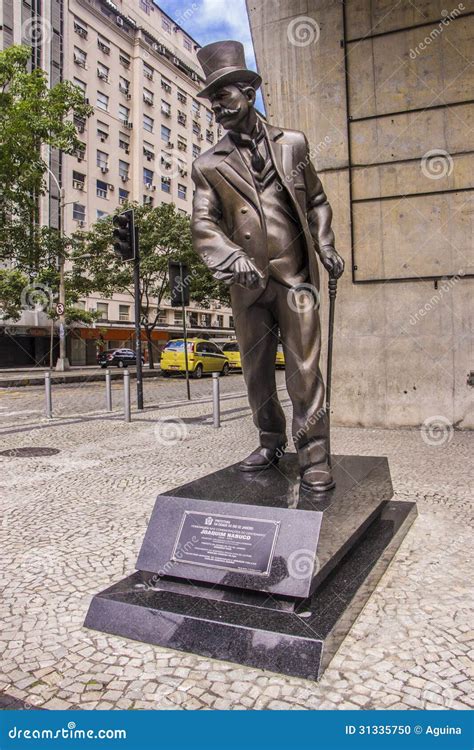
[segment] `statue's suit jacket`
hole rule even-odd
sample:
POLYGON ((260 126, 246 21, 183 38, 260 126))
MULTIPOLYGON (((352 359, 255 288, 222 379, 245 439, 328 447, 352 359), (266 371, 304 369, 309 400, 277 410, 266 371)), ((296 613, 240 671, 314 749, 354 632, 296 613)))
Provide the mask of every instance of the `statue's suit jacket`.
MULTIPOLYGON (((237 257, 250 257, 263 274, 266 286, 269 273, 269 262, 265 234, 265 223, 262 216, 258 194, 250 171, 231 137, 228 135, 194 161, 192 177, 196 187, 193 204, 192 229, 194 248, 218 280, 231 279, 230 266, 237 257)), ((281 183, 287 191, 300 225, 304 244, 307 253, 310 282, 319 290, 319 273, 316 255, 323 245, 334 245, 334 236, 331 228, 332 212, 320 180, 311 162, 307 140, 303 133, 270 126, 263 123, 274 165, 281 183)), ((234 313, 256 301, 263 289, 248 289, 234 283, 231 287, 231 296, 234 313)))

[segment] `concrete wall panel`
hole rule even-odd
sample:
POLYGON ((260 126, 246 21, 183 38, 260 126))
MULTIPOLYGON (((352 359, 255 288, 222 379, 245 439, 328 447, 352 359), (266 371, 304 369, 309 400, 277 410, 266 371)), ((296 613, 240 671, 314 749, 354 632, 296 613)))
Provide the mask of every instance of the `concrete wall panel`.
POLYGON ((422 40, 419 29, 371 39, 348 46, 348 65, 350 77, 349 89, 350 95, 350 116, 361 117, 471 99, 474 88, 474 67, 471 63, 474 31, 474 15, 451 22, 426 49, 416 53, 422 40))
POLYGON ((474 0, 465 0, 461 3, 454 3, 447 5, 445 0, 415 0, 400 0, 396 2, 392 0, 373 0, 369 3, 365 0, 348 0, 346 13, 348 32, 347 39, 354 39, 369 35, 391 31, 409 26, 422 24, 431 21, 435 24, 454 11, 463 14, 474 11, 474 0))
POLYGON ((452 156, 460 152, 467 152, 473 150, 474 116, 474 103, 446 108, 430 110, 374 119, 352 122, 350 127, 352 164, 367 164, 407 159, 420 158, 434 148, 444 150, 452 156))

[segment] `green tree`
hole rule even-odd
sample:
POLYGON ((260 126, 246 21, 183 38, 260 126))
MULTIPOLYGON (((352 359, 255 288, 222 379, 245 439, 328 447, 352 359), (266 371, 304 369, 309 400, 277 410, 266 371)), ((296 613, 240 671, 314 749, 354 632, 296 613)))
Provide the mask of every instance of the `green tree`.
MULTIPOLYGON (((156 206, 130 204, 117 209, 116 214, 128 208, 133 208, 135 213, 135 223, 138 228, 140 240, 140 322, 145 332, 147 341, 150 367, 154 366, 152 334, 157 325, 162 302, 168 293, 168 261, 174 260, 186 263, 190 270, 190 294, 194 300, 206 306, 214 298, 228 304, 228 289, 213 279, 209 271, 192 249, 192 245, 189 218, 177 210, 174 204, 163 204, 156 206)), ((113 248, 113 215, 99 220, 89 231, 77 235, 72 256, 74 263, 70 277, 73 288, 86 295, 94 291, 109 299, 116 292, 126 292, 134 296, 133 275, 133 264, 116 258, 113 248)))
POLYGON ((49 89, 46 74, 42 69, 27 70, 32 50, 23 45, 9 47, 0 52, 0 180, 0 259, 11 261, 27 271, 37 271, 44 264, 48 249, 38 243, 39 236, 36 229, 38 222, 38 197, 46 192, 47 184, 45 177, 47 172, 48 147, 67 153, 73 153, 81 145, 72 117, 87 118, 94 110, 85 101, 83 92, 69 81, 60 82, 49 89))

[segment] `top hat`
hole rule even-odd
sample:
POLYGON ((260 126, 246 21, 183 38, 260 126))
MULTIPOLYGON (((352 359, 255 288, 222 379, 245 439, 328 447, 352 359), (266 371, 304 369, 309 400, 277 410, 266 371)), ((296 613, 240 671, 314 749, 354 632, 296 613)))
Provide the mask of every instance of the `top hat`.
POLYGON ((226 40, 209 44, 203 47, 197 52, 197 56, 206 77, 205 87, 197 96, 201 98, 208 98, 210 92, 223 85, 230 83, 247 83, 257 88, 261 85, 262 79, 257 73, 248 69, 246 64, 243 44, 237 41, 226 40))

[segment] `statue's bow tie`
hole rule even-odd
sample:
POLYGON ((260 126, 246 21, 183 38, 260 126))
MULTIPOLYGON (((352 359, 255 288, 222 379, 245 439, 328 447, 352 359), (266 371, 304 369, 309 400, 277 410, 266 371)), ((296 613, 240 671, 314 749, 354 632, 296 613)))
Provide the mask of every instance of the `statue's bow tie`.
POLYGON ((251 165, 254 170, 259 173, 265 168, 265 160, 259 151, 258 145, 264 138, 263 128, 256 136, 254 139, 248 135, 234 132, 230 134, 232 139, 238 146, 251 148, 251 165))

